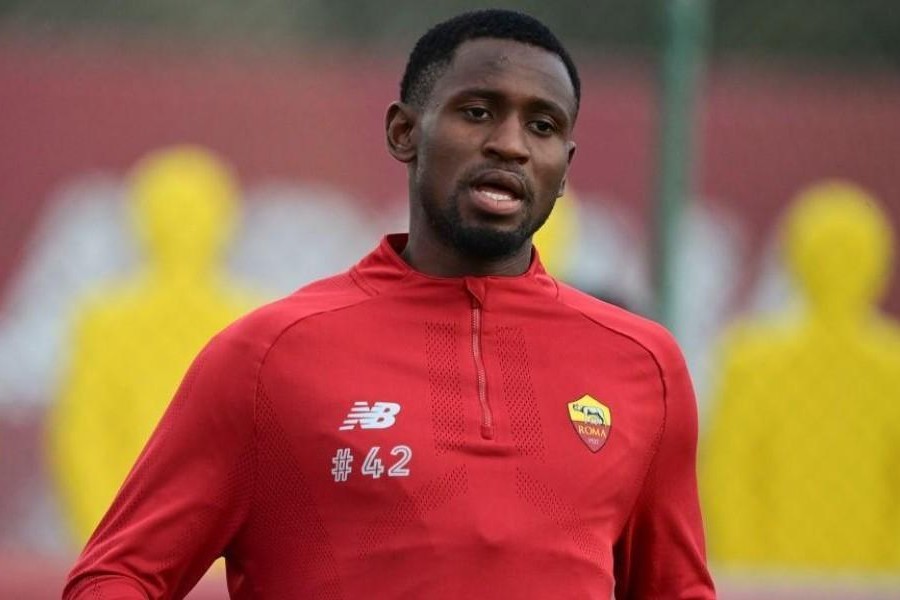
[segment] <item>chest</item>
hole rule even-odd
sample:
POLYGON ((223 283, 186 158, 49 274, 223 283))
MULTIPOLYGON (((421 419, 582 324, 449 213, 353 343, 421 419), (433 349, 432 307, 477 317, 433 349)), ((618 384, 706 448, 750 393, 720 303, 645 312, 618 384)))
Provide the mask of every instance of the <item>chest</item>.
POLYGON ((325 320, 283 341, 264 369, 265 396, 283 439, 284 468, 301 471, 323 519, 339 529, 363 529, 378 521, 387 529, 415 526, 488 540, 514 539, 530 527, 568 527, 586 539, 598 531, 618 532, 633 504, 663 419, 663 387, 655 364, 641 347, 576 320, 551 316, 516 320, 466 306, 454 311, 434 311, 426 316, 396 313, 345 315, 338 329, 325 320))

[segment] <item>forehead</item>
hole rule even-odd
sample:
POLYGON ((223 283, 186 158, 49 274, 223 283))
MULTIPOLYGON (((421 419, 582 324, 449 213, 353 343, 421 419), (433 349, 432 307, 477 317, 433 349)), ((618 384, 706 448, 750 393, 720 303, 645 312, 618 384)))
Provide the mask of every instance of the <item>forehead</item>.
POLYGON ((473 88, 509 91, 554 102, 574 115, 576 108, 574 88, 565 65, 559 56, 545 49, 513 40, 486 38, 465 41, 457 48, 452 61, 443 76, 438 79, 432 91, 432 98, 438 101, 463 90, 473 88))

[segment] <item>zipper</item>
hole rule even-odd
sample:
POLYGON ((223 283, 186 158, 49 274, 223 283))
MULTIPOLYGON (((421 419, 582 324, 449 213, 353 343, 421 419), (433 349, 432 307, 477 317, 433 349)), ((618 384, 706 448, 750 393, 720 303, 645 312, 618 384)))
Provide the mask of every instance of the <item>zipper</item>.
POLYGON ((481 341, 482 321, 482 308, 477 298, 472 296, 472 352, 476 368, 478 397, 482 413, 481 424, 481 434, 484 439, 492 440, 494 436, 493 419, 491 408, 487 396, 487 386, 481 341))

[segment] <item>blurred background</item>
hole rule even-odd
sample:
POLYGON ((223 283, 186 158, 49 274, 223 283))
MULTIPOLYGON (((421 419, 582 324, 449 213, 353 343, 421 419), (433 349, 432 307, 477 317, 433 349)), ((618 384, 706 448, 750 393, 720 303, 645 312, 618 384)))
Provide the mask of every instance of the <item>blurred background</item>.
MULTIPOLYGON (((900 285, 895 258, 900 217, 900 13, 894 0, 607 0, 592 2, 496 2, 532 13, 548 24, 572 50, 581 71, 584 91, 569 191, 537 243, 552 272, 586 291, 667 323, 682 343, 698 390, 701 421, 700 476, 711 560, 723 598, 900 598, 900 285)), ((57 598, 67 570, 157 420, 191 357, 212 333, 249 308, 352 264, 387 231, 405 231, 405 171, 383 149, 383 110, 395 99, 407 53, 429 25, 480 3, 458 0, 439 3, 295 0, 124 3, 111 0, 0 1, 0 598, 57 598)), ((203 580, 191 598, 224 598, 221 570, 203 580)))

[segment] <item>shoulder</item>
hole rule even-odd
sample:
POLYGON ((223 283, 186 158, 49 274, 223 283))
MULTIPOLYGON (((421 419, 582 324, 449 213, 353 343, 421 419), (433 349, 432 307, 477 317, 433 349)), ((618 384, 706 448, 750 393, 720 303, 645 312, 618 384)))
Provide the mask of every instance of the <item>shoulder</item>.
POLYGON ((227 327, 214 338, 210 345, 220 346, 239 353, 245 357, 249 354, 261 361, 269 350, 285 332, 303 322, 322 314, 328 313, 361 303, 369 298, 369 294, 357 285, 350 274, 345 272, 307 285, 288 296, 262 306, 250 312, 227 327))
POLYGON ((684 368, 684 361, 682 353, 673 335, 662 325, 650 319, 638 315, 615 305, 603 301, 563 283, 558 283, 558 299, 560 303, 579 313, 596 327, 604 329, 642 348, 657 364, 661 371, 684 368))

